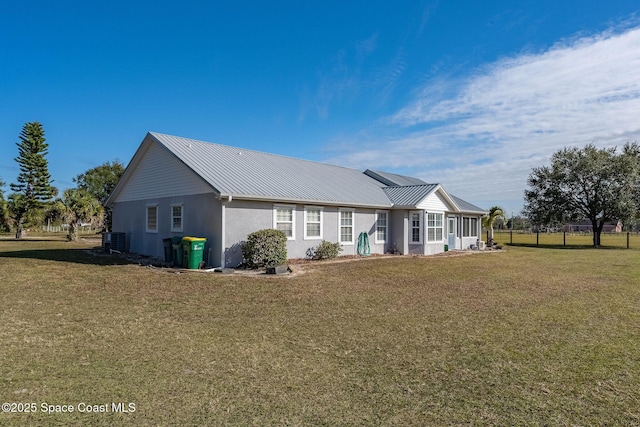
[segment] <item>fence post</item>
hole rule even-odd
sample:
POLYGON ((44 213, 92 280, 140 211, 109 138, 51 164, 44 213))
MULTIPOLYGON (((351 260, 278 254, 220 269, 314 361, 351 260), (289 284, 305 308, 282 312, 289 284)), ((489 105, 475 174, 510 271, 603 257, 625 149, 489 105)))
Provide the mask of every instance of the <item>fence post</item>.
POLYGON ((513 242, 513 230, 510 230, 510 243, 512 246, 513 242))
POLYGON ((563 246, 566 246, 566 232, 567 231, 563 232, 563 246))
POLYGON ((536 233, 536 245, 538 248, 539 244, 539 230, 537 230, 536 233))
POLYGON ((626 248, 629 249, 630 247, 630 233, 628 230, 627 235, 627 244, 626 248))

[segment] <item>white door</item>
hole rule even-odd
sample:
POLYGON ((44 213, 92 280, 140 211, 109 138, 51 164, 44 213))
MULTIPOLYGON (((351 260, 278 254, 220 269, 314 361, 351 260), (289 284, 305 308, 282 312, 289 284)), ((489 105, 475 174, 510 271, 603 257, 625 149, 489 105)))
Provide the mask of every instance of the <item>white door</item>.
POLYGON ((454 249, 458 249, 456 248, 457 228, 457 218, 455 217, 448 217, 448 245, 450 250, 454 249))

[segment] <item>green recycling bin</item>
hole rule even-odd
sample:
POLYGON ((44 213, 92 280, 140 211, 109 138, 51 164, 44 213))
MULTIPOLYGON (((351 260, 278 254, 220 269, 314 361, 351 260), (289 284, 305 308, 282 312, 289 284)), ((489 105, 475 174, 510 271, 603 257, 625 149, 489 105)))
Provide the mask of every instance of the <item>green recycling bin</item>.
POLYGON ((173 251, 172 264, 175 267, 182 267, 183 255, 182 236, 175 236, 171 238, 173 251))
POLYGON ((184 253, 182 267, 190 269, 199 269, 203 260, 204 246, 205 248, 206 238, 190 237, 183 237, 182 242, 183 249, 184 253))

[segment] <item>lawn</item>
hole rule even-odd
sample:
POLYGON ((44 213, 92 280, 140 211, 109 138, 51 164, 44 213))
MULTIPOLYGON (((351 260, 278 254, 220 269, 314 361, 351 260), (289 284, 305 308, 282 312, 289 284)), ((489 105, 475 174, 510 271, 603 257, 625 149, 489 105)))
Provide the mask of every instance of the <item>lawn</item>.
POLYGON ((130 264, 110 256, 95 256, 86 252, 88 245, 44 240, 13 241, 0 239, 1 310, 0 327, 0 400, 25 404, 36 413, 0 413, 1 425, 464 425, 640 425, 640 249, 581 250, 510 247, 504 252, 463 256, 375 258, 338 263, 311 263, 293 277, 279 277, 169 272, 130 264), (73 413, 44 413, 49 404, 56 410, 73 408, 73 413))
MULTIPOLYGON (((580 233, 559 232, 553 233, 542 232, 538 234, 529 232, 515 231, 511 232, 504 230, 495 230, 494 239, 497 243, 524 246, 536 246, 536 244, 542 247, 588 247, 593 246, 593 234, 584 232, 580 233)), ((616 248, 620 249, 625 248, 640 249, 640 232, 622 233, 602 233, 601 238, 601 246, 604 248, 616 248)), ((486 238, 484 234, 482 238, 486 238)))

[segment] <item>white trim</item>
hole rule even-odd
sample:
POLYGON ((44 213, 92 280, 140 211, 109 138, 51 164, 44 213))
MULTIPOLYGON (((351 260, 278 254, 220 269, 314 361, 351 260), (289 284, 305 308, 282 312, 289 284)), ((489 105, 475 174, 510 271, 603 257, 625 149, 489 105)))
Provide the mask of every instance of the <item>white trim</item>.
POLYGON ((383 210, 376 210, 375 215, 375 222, 374 239, 374 243, 379 244, 386 243, 389 237, 389 211, 383 210), (378 222, 380 214, 385 214, 385 218, 384 233, 385 239, 378 239, 378 222))
MULTIPOLYGON (((323 240, 323 207, 315 206, 305 206, 303 214, 303 240, 323 240), (320 216, 319 217, 319 236, 308 236, 308 231, 307 227, 308 223, 307 215, 308 211, 315 211, 319 211, 320 216)), ((310 223, 317 223, 315 220, 310 223)))
POLYGON ((345 245, 354 245, 355 239, 355 209, 351 208, 338 208, 338 219, 337 223, 338 229, 338 240, 340 244, 345 245), (342 232, 341 234, 342 226, 342 213, 351 211, 351 241, 342 241, 342 232))
POLYGON ((275 204, 273 207, 273 228, 278 230, 277 223, 291 223, 291 236, 287 236, 287 240, 295 240, 295 235, 296 227, 295 223, 296 217, 296 205, 287 205, 275 204), (277 214, 278 209, 287 209, 291 210, 291 221, 278 221, 277 214))
POLYGON ((423 211, 409 211, 409 233, 408 240, 410 245, 418 245, 423 243, 424 227, 424 218, 423 211), (418 226, 419 234, 418 233, 419 240, 414 242, 413 237, 414 226, 413 223, 413 215, 417 213, 419 222, 418 226))
POLYGON ((146 204, 145 209, 145 229, 147 233, 158 233, 159 224, 158 223, 158 203, 153 203, 155 204, 146 204), (149 208, 154 208, 155 210, 155 229, 150 229, 149 226, 149 208))
POLYGON ((177 203, 175 204, 171 204, 170 209, 170 226, 171 232, 182 232, 184 227, 184 208, 182 203, 177 203), (174 208, 175 208, 179 207, 180 209, 180 227, 176 228, 174 222, 174 218, 178 218, 174 216, 174 208))

